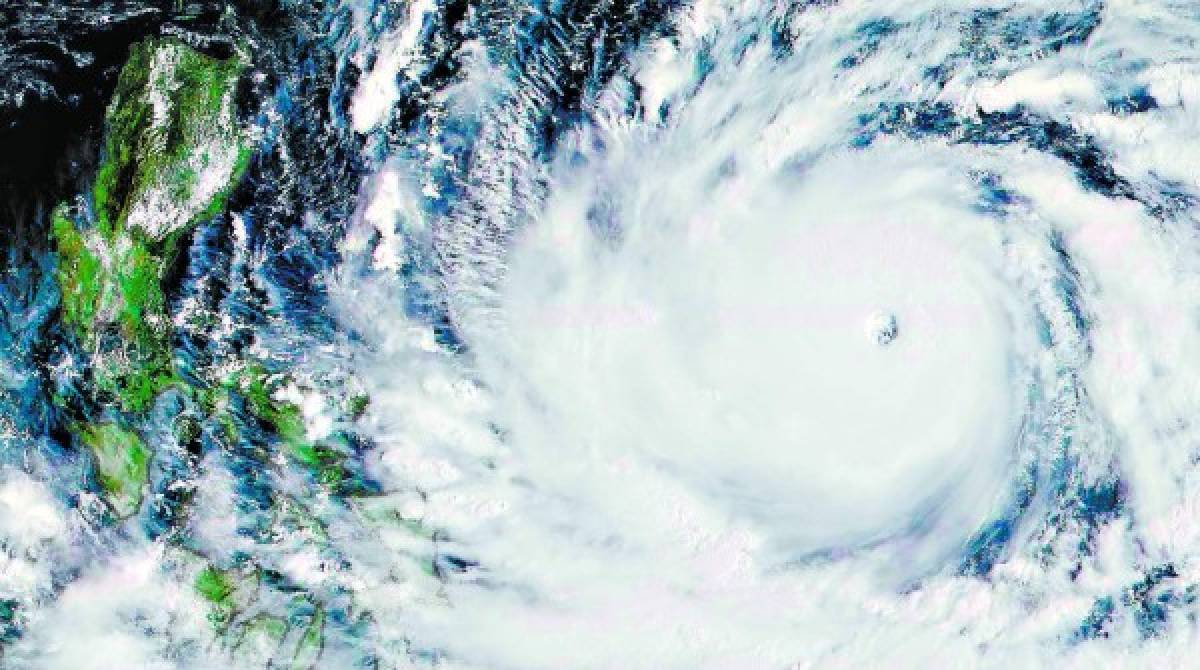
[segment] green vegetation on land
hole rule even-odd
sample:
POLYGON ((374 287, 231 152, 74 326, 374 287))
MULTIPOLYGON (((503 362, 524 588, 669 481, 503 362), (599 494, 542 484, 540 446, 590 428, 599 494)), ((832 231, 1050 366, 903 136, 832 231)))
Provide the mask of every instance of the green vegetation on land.
POLYGON ((194 583, 195 591, 211 603, 220 604, 228 603, 235 589, 234 585, 226 574, 212 566, 206 566, 196 577, 194 583))
POLYGON ((141 503, 143 487, 146 483, 150 453, 141 438, 134 432, 111 423, 85 425, 79 429, 80 438, 93 454, 98 482, 115 514, 121 519, 135 514, 141 503))
POLYGON ((231 187, 247 164, 250 153, 238 134, 233 101, 236 85, 246 62, 238 56, 223 61, 203 55, 175 39, 149 40, 134 46, 120 75, 114 99, 106 117, 106 133, 102 161, 93 190, 93 203, 99 232, 110 238, 124 233, 128 217, 145 200, 161 201, 164 194, 175 209, 154 213, 169 220, 156 222, 156 230, 173 231, 221 212, 231 187), (216 179, 205 182, 201 177, 210 172, 216 179))
POLYGON ((92 389, 102 402, 112 397, 126 413, 145 412, 164 388, 176 382, 171 356, 171 329, 163 286, 164 277, 185 235, 196 223, 219 213, 247 165, 251 150, 236 125, 234 91, 246 61, 240 55, 224 61, 208 57, 171 38, 135 44, 119 77, 116 93, 107 113, 104 146, 92 194, 92 219, 63 205, 53 214, 52 233, 58 255, 57 279, 62 295, 62 318, 93 363, 92 389))
POLYGON ((320 483, 332 487, 341 482, 345 476, 343 465, 344 455, 330 444, 316 442, 308 438, 306 424, 301 408, 293 403, 278 399, 274 396, 283 385, 284 379, 271 375, 261 364, 250 364, 240 369, 226 380, 225 387, 238 393, 244 400, 248 413, 260 421, 277 436, 288 455, 311 471, 320 483))
POLYGON ((287 633, 289 626, 283 618, 263 613, 259 613, 244 623, 236 641, 233 645, 235 650, 242 651, 247 647, 253 648, 257 646, 265 647, 271 654, 278 649, 287 633))
MULTIPOLYGON (((204 55, 173 39, 158 39, 135 44, 119 76, 116 92, 106 115, 104 142, 89 209, 64 204, 55 209, 50 227, 58 262, 55 275, 61 292, 61 319, 86 356, 82 388, 93 403, 113 404, 128 415, 147 412, 163 389, 178 382, 172 359, 172 332, 163 285, 165 275, 190 227, 218 213, 247 165, 251 150, 237 127, 233 93, 246 61, 241 55, 222 61, 204 55)), ((131 516, 140 506, 150 452, 136 433, 111 421, 76 424, 75 433, 93 454, 97 481, 119 519, 131 516)))
POLYGON ((295 596, 287 606, 288 614, 286 618, 261 610, 263 603, 257 599, 259 573, 242 574, 235 570, 222 570, 210 564, 198 572, 193 583, 193 589, 209 606, 207 617, 217 635, 235 652, 251 655, 265 653, 276 661, 271 667, 312 668, 323 651, 326 614, 324 608, 309 595, 295 596), (286 639, 291 640, 285 650, 280 648, 286 639))
MULTIPOLYGON (((175 370, 172 320, 167 303, 167 277, 195 226, 221 213, 252 157, 252 147, 238 127, 234 102, 236 87, 248 60, 241 54, 224 61, 204 55, 173 38, 147 40, 134 46, 119 76, 116 91, 107 112, 100 163, 88 198, 60 205, 53 213, 50 235, 58 256, 55 275, 61 294, 61 322, 78 349, 77 376, 55 389, 56 406, 70 411, 72 433, 91 452, 97 485, 118 520, 134 516, 143 503, 153 453, 133 426, 142 426, 164 389, 177 387, 191 403, 172 425, 177 441, 191 445, 205 436, 204 422, 211 420, 230 442, 239 438, 235 411, 241 411, 277 436, 280 449, 327 487, 343 486, 346 447, 334 439, 310 440, 301 407, 277 396, 287 380, 254 363, 243 366, 225 380, 191 387, 175 370)), ((208 603, 210 623, 225 642, 259 639, 298 669, 312 667, 322 653, 327 615, 315 597, 307 595, 303 614, 285 619, 259 611, 260 573, 208 565, 197 573, 192 588, 208 603)), ((275 509, 278 525, 322 543, 329 542, 321 523, 302 504, 285 501, 275 509)), ((366 397, 351 399, 348 412, 357 418, 367 409, 366 397)))
POLYGON ((302 670, 314 667, 323 649, 324 627, 325 614, 323 609, 318 607, 313 615, 311 622, 298 641, 291 665, 293 670, 302 670))

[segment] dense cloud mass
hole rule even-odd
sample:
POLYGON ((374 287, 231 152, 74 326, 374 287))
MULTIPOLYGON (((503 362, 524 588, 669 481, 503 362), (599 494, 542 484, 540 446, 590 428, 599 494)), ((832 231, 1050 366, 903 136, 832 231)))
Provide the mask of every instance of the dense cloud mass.
POLYGON ((0 668, 561 668, 1190 667, 1198 629, 1200 345, 1200 9, 1180 0, 788 2, 277 1, 26 3, 0 10, 0 137, 14 148, 0 166, 0 244, 8 264, 0 279, 0 668))

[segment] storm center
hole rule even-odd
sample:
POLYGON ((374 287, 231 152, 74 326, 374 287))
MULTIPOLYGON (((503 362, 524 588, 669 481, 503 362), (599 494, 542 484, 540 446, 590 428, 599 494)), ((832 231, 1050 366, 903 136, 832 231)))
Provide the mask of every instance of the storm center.
POLYGON ((866 328, 869 339, 881 347, 891 344, 898 336, 898 323, 896 315, 887 311, 877 310, 868 317, 866 328))

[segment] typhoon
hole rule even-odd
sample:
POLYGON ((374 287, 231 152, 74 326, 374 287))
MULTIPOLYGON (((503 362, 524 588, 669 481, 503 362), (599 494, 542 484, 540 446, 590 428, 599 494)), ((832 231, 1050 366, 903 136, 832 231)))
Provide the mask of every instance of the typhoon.
POLYGON ((231 0, 108 2, 14 0, 0 12, 0 668, 646 669, 1196 667, 1200 620, 1200 6, 1188 0, 231 0))

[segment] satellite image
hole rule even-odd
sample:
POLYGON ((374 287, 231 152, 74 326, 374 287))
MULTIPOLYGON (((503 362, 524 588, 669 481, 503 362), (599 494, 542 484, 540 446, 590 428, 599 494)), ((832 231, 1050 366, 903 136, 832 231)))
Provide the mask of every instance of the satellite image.
POLYGON ((0 0, 0 668, 16 670, 260 669, 671 670, 1011 668, 1200 668, 1200 1, 1185 0, 0 0))

